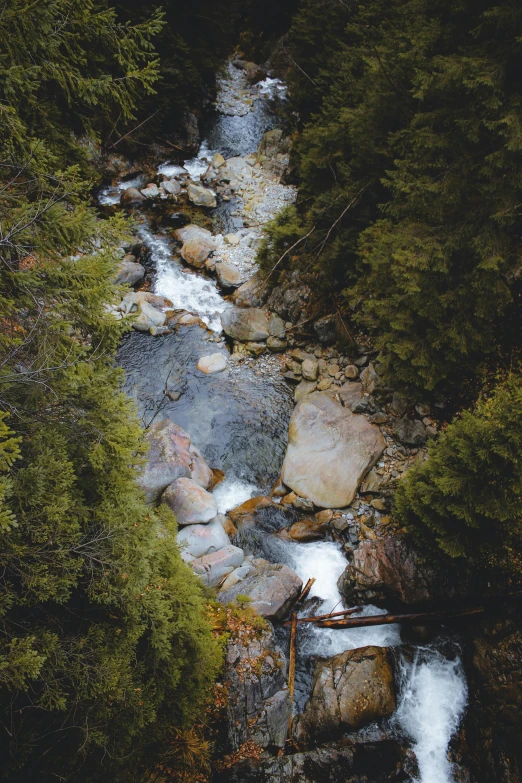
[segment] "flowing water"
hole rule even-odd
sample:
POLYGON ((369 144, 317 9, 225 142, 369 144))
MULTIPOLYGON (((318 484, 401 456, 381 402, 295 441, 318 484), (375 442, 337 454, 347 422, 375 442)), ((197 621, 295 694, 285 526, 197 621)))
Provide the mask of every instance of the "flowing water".
MULTIPOLYGON (((220 315, 229 305, 222 297, 214 281, 202 275, 186 274, 167 237, 154 235, 144 221, 139 233, 150 252, 155 271, 153 290, 171 300, 175 306, 199 315, 212 332, 187 326, 159 339, 133 332, 124 339, 118 358, 127 373, 126 391, 135 398, 145 427, 166 416, 184 427, 212 467, 223 469, 227 478, 213 491, 221 514, 257 495, 267 491, 279 473, 286 448, 289 419, 293 405, 291 390, 276 372, 267 372, 262 359, 258 361, 259 369, 228 365, 227 371, 203 377, 195 369, 199 357, 218 351, 229 355, 224 341, 214 342, 221 331, 220 315), (164 394, 165 390, 179 392, 179 399, 174 401, 164 394)), ((414 783, 454 783, 454 772, 447 749, 465 711, 467 695, 466 682, 458 654, 449 655, 434 646, 417 649, 412 660, 399 653, 399 689, 398 706, 392 723, 397 733, 410 739, 418 762, 418 776, 414 783)), ((292 521, 283 509, 260 514, 259 528, 245 533, 244 550, 291 566, 305 582, 310 577, 317 579, 309 597, 316 613, 322 614, 344 606, 336 583, 347 565, 340 544, 325 541, 303 544, 282 540, 273 534, 292 521)), ((271 78, 258 85, 258 97, 252 109, 233 113, 226 101, 238 76, 230 70, 221 85, 223 97, 197 156, 182 165, 166 161, 157 170, 169 177, 187 174, 196 181, 206 169, 213 152, 218 151, 227 157, 254 153, 265 131, 278 123, 272 100, 284 97, 284 84, 271 78)), ((296 706, 302 708, 309 694, 312 663, 318 657, 328 657, 350 649, 371 645, 399 648, 401 642, 399 626, 384 626, 339 631, 299 626, 300 660, 296 677, 296 706)), ((101 191, 101 204, 116 204, 122 189, 144 185, 139 177, 101 191)), ((215 213, 220 229, 226 225, 231 206, 221 205, 215 213)), ((361 615, 383 613, 375 606, 364 606, 361 615)))

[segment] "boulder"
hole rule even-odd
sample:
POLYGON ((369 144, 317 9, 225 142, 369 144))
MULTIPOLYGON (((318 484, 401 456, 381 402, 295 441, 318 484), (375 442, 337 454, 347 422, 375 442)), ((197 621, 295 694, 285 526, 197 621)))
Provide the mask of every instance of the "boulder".
POLYGON ((393 433, 398 440, 405 445, 416 447, 422 446, 425 442, 427 438, 427 433, 426 428, 421 421, 409 419, 407 416, 403 416, 403 418, 398 421, 394 428, 393 433))
POLYGON ((156 295, 148 291, 139 291, 137 292, 131 292, 127 294, 119 305, 119 309, 125 314, 136 312, 138 312, 141 305, 145 303, 157 308, 163 308, 172 307, 172 302, 164 297, 156 295))
POLYGON ((350 364, 345 367, 344 372, 346 379, 352 381, 356 380, 359 376, 360 372, 358 367, 354 364, 350 364))
POLYGON ((201 206, 211 208, 213 208, 217 206, 216 198, 214 194, 211 190, 200 185, 197 185, 193 183, 189 183, 187 187, 187 193, 189 200, 197 206, 201 206))
POLYGON ((216 249, 216 245, 213 240, 206 238, 199 238, 195 237, 186 241, 185 241, 181 250, 181 256, 187 263, 196 268, 202 268, 211 253, 216 249))
POLYGON ((141 190, 142 195, 146 198, 152 200, 158 198, 160 194, 160 191, 157 185, 153 183, 149 183, 146 188, 141 190))
POLYGON ((164 326, 166 322, 166 314, 158 310, 152 305, 143 300, 138 306, 138 313, 132 323, 133 328, 139 331, 148 331, 152 328, 156 328, 164 326))
POLYGON ((137 188, 130 187, 122 192, 120 198, 120 204, 123 206, 136 206, 141 204, 147 200, 137 188))
POLYGON ((310 542, 319 540, 323 538, 328 528, 328 524, 316 518, 305 519, 295 522, 288 530, 288 535, 292 540, 300 542, 310 542))
POLYGON ((234 304, 239 307, 259 307, 263 305, 266 300, 268 293, 267 285, 265 281, 266 275, 258 271, 247 281, 237 288, 232 297, 234 304))
POLYGON ((275 338, 284 339, 286 335, 285 323, 277 314, 271 314, 269 321, 269 326, 268 326, 270 335, 275 338))
POLYGON ((224 591, 234 586, 249 576, 254 570, 254 566, 248 563, 237 568, 233 571, 227 577, 223 583, 220 588, 221 591, 224 591))
POLYGON ((162 502, 166 503, 174 512, 178 525, 182 526, 208 522, 216 517, 218 512, 216 502, 213 496, 191 478, 182 477, 177 479, 167 487, 162 496, 162 502))
POLYGON ((218 516, 207 524, 198 524, 188 525, 184 527, 178 532, 177 537, 178 542, 183 553, 187 553, 194 558, 199 558, 212 552, 216 552, 230 545, 230 540, 222 525, 221 518, 218 516))
POLYGON ((213 168, 217 169, 222 167, 226 163, 225 159, 221 153, 215 153, 213 157, 212 158, 211 164, 213 168))
POLYGON ((283 619, 302 589, 303 583, 299 576, 284 564, 274 564, 264 561, 257 565, 254 572, 241 582, 227 590, 219 593, 218 600, 225 604, 234 600, 239 594, 248 596, 251 600, 249 606, 261 616, 267 619, 278 620, 283 619))
POLYGON ((225 356, 221 353, 214 353, 212 355, 201 357, 197 364, 197 369, 207 375, 216 373, 225 370, 227 366, 227 361, 225 356))
POLYGON ((282 471, 282 482, 301 496, 309 499, 320 508, 340 508, 350 505, 364 476, 378 460, 385 448, 385 441, 378 427, 369 423, 365 417, 356 415, 342 405, 329 393, 315 392, 308 395, 298 403, 291 417, 289 431, 289 441, 282 471))
MULTIPOLYGON (((174 237, 180 242, 184 243, 193 239, 199 239, 211 241, 212 239, 212 233, 208 230, 198 225, 190 223, 179 228, 174 231, 174 237)), ((183 213, 174 213, 177 215, 183 215, 183 213)))
POLYGON ((123 259, 118 266, 114 281, 116 285, 127 284, 132 286, 143 279, 146 270, 140 263, 123 259))
POLYGON ((285 351, 288 345, 287 340, 280 339, 272 336, 267 339, 266 344, 267 348, 273 353, 285 351))
POLYGON ((294 399, 297 404, 298 402, 309 394, 313 393, 317 389, 317 385, 315 382, 303 380, 299 383, 294 392, 294 399))
POLYGON ((391 715, 395 707, 395 685, 390 651, 386 648, 370 646, 348 651, 316 664, 313 682, 312 695, 296 728, 296 735, 299 741, 305 737, 315 740, 332 740, 346 732, 357 731, 364 726, 391 715))
POLYGON ((241 240, 240 236, 236 233, 228 233, 230 234, 226 234, 223 238, 225 243, 230 245, 235 246, 239 245, 241 240))
POLYGON ((358 382, 351 382, 344 384, 340 387, 336 387, 331 393, 338 395, 344 407, 348 408, 352 411, 354 406, 360 403, 363 399, 362 385, 358 382))
POLYGON ((323 344, 335 343, 337 337, 336 322, 335 315, 329 315, 317 320, 314 325, 314 329, 320 342, 323 344))
POLYGON ((179 478, 191 478, 204 488, 208 488, 212 482, 212 473, 198 449, 192 445, 190 436, 180 427, 168 419, 154 424, 147 430, 145 437, 149 445, 147 460, 138 482, 145 492, 147 502, 153 502, 158 500, 162 492, 174 481, 179 478))
POLYGON ((220 285, 224 288, 236 288, 240 285, 241 279, 241 274, 237 266, 232 263, 219 262, 215 264, 215 272, 220 285))
POLYGON ((221 315, 221 322, 226 335, 242 342, 259 341, 264 341, 269 337, 268 318, 263 310, 256 308, 241 309, 232 307, 224 311, 221 315))
POLYGON ((200 576, 202 580, 207 587, 215 587, 235 569, 241 565, 244 559, 244 555, 243 550, 238 547, 232 545, 228 545, 218 551, 209 553, 199 558, 192 560, 190 564, 195 573, 200 576))
POLYGON ((173 180, 165 180, 161 183, 161 187, 165 190, 164 191, 170 195, 178 195, 181 191, 181 187, 180 183, 176 180, 172 179, 173 180))
POLYGON ((311 358, 306 358, 303 362, 301 368, 303 379, 309 381, 314 382, 318 379, 319 369, 318 360, 311 358))

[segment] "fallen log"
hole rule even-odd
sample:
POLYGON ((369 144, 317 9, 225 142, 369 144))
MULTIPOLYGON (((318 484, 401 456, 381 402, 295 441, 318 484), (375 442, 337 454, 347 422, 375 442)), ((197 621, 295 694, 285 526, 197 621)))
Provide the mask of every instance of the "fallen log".
POLYGON ((293 707, 294 701, 295 679, 296 653, 297 651, 297 613, 292 613, 290 639, 289 662, 288 684, 291 709, 287 731, 287 741, 291 739, 293 720, 293 707))
POLYGON ((302 603, 306 599, 310 592, 312 587, 317 579, 311 577, 307 582, 303 590, 299 596, 296 602, 297 604, 302 603))
POLYGON ((484 607, 471 608, 458 610, 445 609, 429 612, 414 613, 410 614, 382 615, 374 615, 347 619, 331 620, 325 619, 317 623, 318 627, 337 629, 344 629, 366 627, 374 626, 384 624, 391 624, 407 622, 414 622, 439 618, 445 618, 466 616, 481 613, 485 611, 484 607))
MULTIPOLYGON (((317 623, 323 620, 328 619, 340 617, 352 614, 356 612, 361 611, 362 607, 356 607, 352 608, 333 613, 329 613, 321 615, 311 616, 297 619, 297 624, 310 623, 317 623)), ((286 626, 290 626, 292 621, 287 621, 282 625, 286 626)))

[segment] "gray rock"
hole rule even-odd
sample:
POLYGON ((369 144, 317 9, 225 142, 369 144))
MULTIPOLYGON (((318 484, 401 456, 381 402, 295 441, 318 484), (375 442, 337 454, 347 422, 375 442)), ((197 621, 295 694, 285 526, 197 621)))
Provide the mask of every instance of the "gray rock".
POLYGON ((391 715, 395 707, 395 688, 391 656, 388 648, 374 647, 365 647, 347 651, 317 664, 315 669, 312 695, 296 728, 296 736, 299 741, 305 737, 315 740, 331 740, 348 731, 356 731, 368 724, 391 715))
POLYGON ((147 460, 139 479, 139 484, 145 492, 148 502, 158 501, 162 492, 175 480, 182 477, 191 478, 204 488, 208 488, 212 481, 212 473, 198 449, 192 445, 190 436, 180 427, 168 419, 154 424, 147 430, 145 437, 149 445, 147 460))
POLYGON ((214 240, 210 231, 198 225, 189 223, 189 224, 179 228, 174 231, 174 237, 179 241, 183 243, 194 239, 198 239, 211 241, 214 240))
POLYGON ((309 381, 315 382, 317 380, 319 372, 319 366, 317 360, 313 358, 306 358, 303 362, 301 368, 303 379, 309 381))
POLYGON ((239 307, 260 307, 265 303, 268 293, 267 285, 265 281, 266 276, 263 272, 258 271, 247 281, 237 288, 232 297, 234 304, 239 307))
POLYGON ((118 266, 114 281, 116 285, 127 284, 133 286, 145 276, 145 268, 139 263, 123 259, 118 266))
POLYGON ((242 309, 238 308, 230 308, 221 313, 221 320, 223 328, 226 334, 234 339, 245 342, 266 340, 269 336, 268 324, 268 320, 264 311, 257 308, 242 309))
POLYGON ((364 476, 373 467, 386 446, 379 428, 369 423, 364 417, 355 415, 348 409, 344 407, 329 393, 316 392, 308 395, 298 403, 291 417, 289 432, 289 441, 282 472, 283 483, 301 496, 309 499, 320 508, 343 508, 351 503, 364 476))
POLYGON ((207 524, 198 524, 188 525, 184 527, 178 532, 177 537, 181 550, 195 558, 199 558, 212 552, 218 551, 230 545, 230 540, 224 529, 220 518, 217 517, 207 524))
POLYGON ((399 441, 405 445, 417 447, 422 446, 425 442, 427 438, 426 428, 423 423, 417 420, 412 420, 405 416, 394 426, 393 434, 399 441))
POLYGON ((317 386, 316 382, 303 380, 299 383, 294 392, 294 399, 297 404, 298 402, 309 394, 312 393, 316 390, 317 386))
POLYGON ((157 185, 153 183, 149 183, 146 188, 141 190, 142 195, 149 199, 153 200, 159 197, 160 191, 157 185))
POLYGON ((268 619, 283 619, 290 607, 298 596, 302 588, 302 581, 297 574, 285 565, 265 562, 256 567, 255 572, 238 584, 218 595, 218 600, 223 603, 227 603, 233 600, 240 594, 248 595, 251 600, 250 607, 260 615, 268 619))
POLYGON ((363 396, 362 385, 358 382, 350 382, 334 389, 332 393, 339 395, 340 398, 343 405, 353 411, 355 406, 363 400, 363 396))
POLYGON ((201 357, 197 364, 197 369, 207 375, 216 373, 225 370, 227 366, 227 361, 225 356, 221 353, 214 353, 212 355, 201 357))
POLYGON ((132 187, 122 191, 120 198, 120 204, 123 206, 136 206, 142 204, 146 200, 140 191, 136 188, 132 188, 132 187))
POLYGON ((132 325, 135 330, 142 331, 149 331, 150 329, 164 326, 166 322, 166 314, 158 310, 152 305, 145 301, 142 301, 138 306, 138 313, 132 322, 132 325))
POLYGON ((162 502, 166 503, 174 512, 178 525, 182 526, 208 522, 215 518, 218 512, 216 502, 213 496, 192 479, 183 477, 176 480, 166 488, 162 496, 162 502))
POLYGON ((189 200, 197 206, 201 206, 211 208, 217 207, 216 197, 212 191, 199 185, 190 182, 187 187, 187 193, 189 200))
POLYGON ((287 340, 280 339, 272 336, 267 339, 266 344, 267 348, 274 353, 279 352, 285 351, 288 345, 287 340))
POLYGON ((232 263, 219 262, 215 264, 215 271, 220 285, 224 288, 236 288, 240 285, 241 279, 241 274, 237 266, 232 263))
POLYGON ((254 567, 249 563, 248 563, 237 568, 233 571, 230 574, 225 580, 220 589, 224 592, 225 591, 234 586, 245 579, 255 571, 254 567))
POLYGON ((181 186, 178 181, 173 179, 174 180, 165 180, 161 183, 161 187, 170 195, 178 195, 181 191, 181 186))
POLYGON ((314 324, 314 328, 319 340, 323 344, 335 343, 337 337, 336 328, 336 319, 334 315, 329 315, 317 320, 314 324))
POLYGON ((228 545, 218 551, 210 553, 199 558, 192 560, 190 564, 195 573, 200 576, 204 584, 208 587, 215 587, 235 569, 241 565, 244 559, 244 555, 243 550, 238 547, 232 545, 228 545))
POLYGON ((284 339, 286 334, 285 327, 285 323, 277 314, 271 314, 269 321, 269 330, 270 336, 275 337, 280 339, 284 339))
POLYGON ((380 377, 376 371, 372 362, 360 373, 360 378, 363 390, 365 394, 373 394, 374 392, 382 382, 380 377))
POLYGON ((216 248, 215 242, 211 239, 200 237, 194 237, 184 242, 181 252, 181 256, 187 263, 196 268, 202 268, 209 256, 216 248))

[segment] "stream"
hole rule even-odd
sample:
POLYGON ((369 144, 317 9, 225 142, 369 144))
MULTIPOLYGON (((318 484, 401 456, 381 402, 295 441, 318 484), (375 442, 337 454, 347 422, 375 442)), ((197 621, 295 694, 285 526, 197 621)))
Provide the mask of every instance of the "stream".
MULTIPOLYGON (((161 418, 170 418, 186 430, 211 467, 221 469, 227 478, 213 491, 220 513, 226 513, 250 498, 267 493, 279 475, 286 448, 290 416, 294 407, 293 392, 280 373, 277 356, 263 356, 245 364, 229 362, 226 371, 203 377, 195 368, 199 357, 218 352, 228 357, 229 350, 221 332, 220 314, 229 306, 213 279, 201 274, 187 273, 168 236, 153 233, 146 218, 139 228, 140 237, 150 251, 154 272, 153 293, 169 298, 176 307, 198 315, 208 327, 208 332, 198 326, 181 327, 170 334, 156 338, 133 331, 125 337, 117 359, 126 372, 126 391, 135 399, 144 427, 161 418), (180 395, 175 401, 163 393, 167 387, 180 395)), ((418 774, 411 783, 454 783, 456 771, 448 756, 448 747, 466 709, 467 689, 457 644, 445 639, 403 655, 399 626, 383 626, 342 631, 300 626, 298 647, 299 655, 296 678, 296 708, 301 711, 309 695, 313 660, 370 645, 396 648, 399 693, 396 712, 390 721, 391 730, 410 741, 418 763, 418 774)), ((196 182, 205 171, 213 154, 219 152, 226 158, 255 153, 265 131, 277 126, 277 105, 285 97, 284 84, 271 78, 250 89, 255 93, 253 105, 244 104, 242 74, 230 65, 221 82, 216 114, 207 128, 198 156, 182 164, 165 160, 157 171, 171 177, 188 174, 196 182)), ((315 577, 310 599, 316 599, 317 614, 343 608, 337 582, 347 563, 340 545, 330 540, 303 544, 272 537, 269 544, 261 536, 255 554, 292 567, 303 581, 315 577)), ((228 204, 221 201, 213 212, 214 231, 242 230, 241 199, 235 199, 228 204)), ((103 189, 99 201, 105 205, 117 204, 122 189, 144 185, 140 177, 103 189)), ((380 614, 384 610, 366 605, 361 614, 380 614)), ((288 185, 280 198, 290 200, 296 196, 288 185)), ((281 205, 277 200, 264 206, 274 214, 281 205)))

